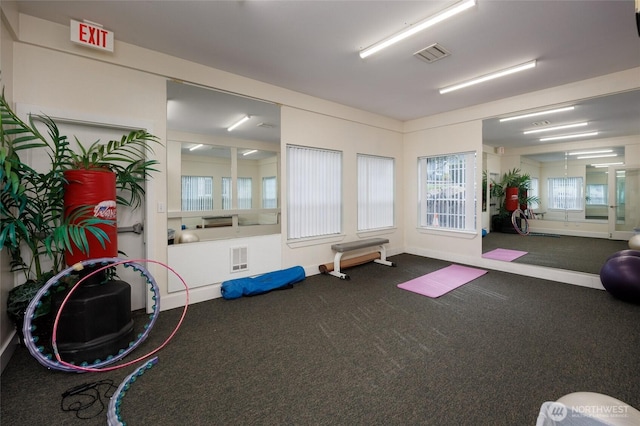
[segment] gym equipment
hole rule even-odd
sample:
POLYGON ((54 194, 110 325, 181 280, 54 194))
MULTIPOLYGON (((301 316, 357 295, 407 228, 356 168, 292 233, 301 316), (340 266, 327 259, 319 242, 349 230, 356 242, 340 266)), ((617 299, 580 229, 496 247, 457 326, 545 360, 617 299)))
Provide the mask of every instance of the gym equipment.
POLYGON ((253 278, 249 277, 230 280, 223 282, 221 286, 221 292, 224 299, 235 299, 244 296, 251 296, 265 293, 274 290, 287 288, 291 288, 294 283, 301 281, 305 279, 305 272, 301 265, 286 269, 267 273, 253 278))
POLYGON ((640 234, 635 234, 637 235, 632 236, 629 241, 628 244, 630 249, 635 250, 640 250, 640 234))
POLYGON ((526 215, 522 209, 518 208, 514 210, 511 216, 511 220, 513 227, 517 232, 518 234, 523 235, 529 235, 529 223, 526 215))
POLYGON ((640 251, 636 250, 622 250, 609 257, 601 269, 600 274, 600 280, 605 289, 613 296, 619 299, 634 303, 640 303, 640 251))
POLYGON ((345 280, 349 279, 348 275, 341 272, 341 259, 344 253, 347 252, 376 246, 381 258, 372 260, 375 262, 388 266, 395 266, 394 262, 387 261, 385 244, 389 243, 389 240, 384 238, 369 238, 345 243, 333 244, 331 247, 335 253, 333 270, 327 272, 330 274, 345 280))

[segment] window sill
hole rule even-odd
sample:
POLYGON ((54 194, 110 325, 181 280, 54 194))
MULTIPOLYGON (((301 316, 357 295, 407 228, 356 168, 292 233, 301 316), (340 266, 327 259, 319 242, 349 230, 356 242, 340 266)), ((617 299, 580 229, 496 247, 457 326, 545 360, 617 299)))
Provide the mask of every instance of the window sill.
POLYGON ((465 231, 448 229, 438 228, 423 228, 419 227, 417 229, 420 234, 438 235, 466 239, 471 239, 475 238, 480 234, 476 231, 465 231))
POLYGON ((292 240, 287 240, 286 245, 291 248, 299 248, 312 246, 316 245, 331 244, 343 241, 346 236, 345 234, 334 234, 327 236, 311 237, 292 240))

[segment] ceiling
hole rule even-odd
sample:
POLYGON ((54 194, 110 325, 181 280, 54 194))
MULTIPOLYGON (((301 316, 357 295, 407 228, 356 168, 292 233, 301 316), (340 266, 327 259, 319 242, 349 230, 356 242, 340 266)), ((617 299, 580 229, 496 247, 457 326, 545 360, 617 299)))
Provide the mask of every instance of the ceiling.
MULTIPOLYGON (((640 66, 640 39, 636 25, 633 1, 548 0, 524 1, 478 0, 474 7, 366 59, 359 58, 360 50, 452 5, 455 1, 169 1, 17 1, 20 12, 69 26, 69 19, 94 21, 114 32, 118 40, 274 85, 404 121, 540 90, 640 66), (536 68, 461 90, 441 95, 438 88, 536 59, 536 68), (414 53, 436 42, 452 54, 430 64, 415 57, 414 53)), ((277 140, 279 129, 254 126, 260 122, 279 124, 278 108, 270 104, 242 98, 229 101, 225 110, 206 111, 213 102, 192 86, 182 85, 168 92, 171 100, 201 99, 195 110, 177 107, 175 111, 190 111, 176 116, 196 120, 204 133, 226 128, 233 117, 254 109, 253 126, 247 126, 254 134, 241 137, 277 140)), ((604 101, 610 97, 583 102, 573 116, 565 115, 561 120, 587 120, 612 135, 639 133, 640 99, 635 93, 613 106, 604 101)), ((506 125, 486 121, 485 144, 492 146, 520 146, 531 142, 520 135, 523 122, 506 125)), ((182 121, 169 124, 177 129, 193 125, 182 121)), ((221 93, 206 91, 217 98, 221 93)))

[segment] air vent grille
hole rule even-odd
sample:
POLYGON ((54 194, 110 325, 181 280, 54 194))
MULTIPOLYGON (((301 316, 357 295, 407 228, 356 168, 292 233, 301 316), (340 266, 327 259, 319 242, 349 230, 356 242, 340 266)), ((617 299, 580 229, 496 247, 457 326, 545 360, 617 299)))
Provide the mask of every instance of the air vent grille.
POLYGON ((444 58, 451 55, 451 53, 445 49, 441 44, 435 43, 415 53, 414 56, 424 61, 431 63, 444 58))
POLYGON ((231 272, 238 272, 248 270, 248 247, 244 246, 240 247, 231 247, 231 254, 230 258, 231 262, 231 272))

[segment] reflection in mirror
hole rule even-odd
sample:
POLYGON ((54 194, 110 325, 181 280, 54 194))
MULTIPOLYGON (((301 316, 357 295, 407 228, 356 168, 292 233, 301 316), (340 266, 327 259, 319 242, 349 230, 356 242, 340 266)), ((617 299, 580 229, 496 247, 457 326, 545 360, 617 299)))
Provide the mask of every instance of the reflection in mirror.
MULTIPOLYGON (((540 116, 510 124, 507 132, 498 118, 485 120, 483 128, 485 146, 493 146, 494 152, 486 152, 484 173, 492 180, 497 180, 504 173, 515 168, 531 177, 529 193, 537 202, 528 204, 529 235, 508 234, 492 229, 482 241, 483 254, 498 248, 526 253, 512 262, 597 274, 605 261, 612 253, 628 248, 627 240, 640 230, 640 191, 640 183, 636 175, 640 161, 640 127, 637 119, 640 115, 640 92, 634 91, 573 103, 574 110, 564 116, 540 116), (577 137, 574 141, 563 140, 543 143, 541 134, 527 139, 526 132, 585 121, 592 136, 577 137)), ((498 201, 491 198, 486 216, 496 215, 498 201)), ((577 134, 579 131, 567 130, 565 135, 577 134)), ((491 222, 489 218, 482 223, 491 222)))
POLYGON ((200 241, 280 233, 279 220, 280 216, 278 183, 279 159, 279 107, 273 104, 217 91, 174 82, 168 82, 168 158, 175 161, 169 161, 168 182, 169 228, 177 232, 176 241, 180 241, 179 234, 186 233, 196 235, 200 241), (249 116, 249 120, 230 131, 229 127, 241 116, 249 116))

